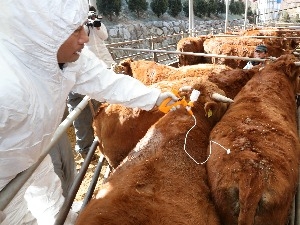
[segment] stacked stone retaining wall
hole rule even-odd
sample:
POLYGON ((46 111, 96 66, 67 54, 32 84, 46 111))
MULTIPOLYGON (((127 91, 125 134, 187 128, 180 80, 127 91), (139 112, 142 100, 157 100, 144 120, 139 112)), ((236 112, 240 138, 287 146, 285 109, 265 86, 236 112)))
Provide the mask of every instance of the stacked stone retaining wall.
MULTIPOLYGON (((176 50, 176 47, 179 40, 186 36, 189 28, 189 24, 187 20, 178 20, 176 21, 150 21, 145 23, 129 24, 119 24, 115 26, 106 26, 108 31, 109 37, 106 43, 109 44, 120 43, 117 45, 112 46, 114 47, 136 49, 149 49, 173 51, 176 50), (138 42, 129 42, 134 40, 142 40, 138 42), (173 35, 175 34, 183 34, 181 35, 173 35)), ((174 54, 154 54, 145 52, 143 53, 139 53, 131 51, 113 49, 111 45, 107 45, 115 61, 118 62, 125 58, 144 59, 157 61, 166 64, 172 63, 177 60, 174 54)), ((225 20, 211 20, 207 21, 194 21, 194 32, 192 36, 212 34, 216 34, 224 32, 225 24, 225 20)), ((238 31, 244 26, 244 20, 232 20, 228 22, 228 31, 233 30, 238 31)))
MULTIPOLYGON (((107 26, 109 37, 107 41, 109 43, 114 43, 118 42, 123 41, 135 40, 148 38, 152 36, 155 37, 164 36, 182 32, 187 32, 189 27, 189 20, 178 20, 176 21, 150 21, 145 23, 131 24, 119 24, 115 26, 107 26)), ((211 20, 207 21, 195 21, 194 24, 195 31, 200 35, 204 35, 208 34, 212 32, 217 33, 224 32, 225 24, 225 20, 211 20)), ((239 29, 244 25, 244 20, 232 20, 228 22, 228 29, 239 29)))

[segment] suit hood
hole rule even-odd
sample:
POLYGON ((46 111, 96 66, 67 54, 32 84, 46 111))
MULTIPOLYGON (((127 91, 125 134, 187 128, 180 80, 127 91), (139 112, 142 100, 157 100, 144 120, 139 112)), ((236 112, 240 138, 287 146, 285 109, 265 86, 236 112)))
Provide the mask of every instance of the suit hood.
POLYGON ((5 44, 24 62, 24 58, 26 58, 25 65, 39 74, 39 75, 51 77, 55 76, 59 69, 57 65, 57 52, 59 48, 76 29, 83 24, 87 18, 88 10, 88 4, 86 0, 53 0, 49 1, 15 0, 9 0, 7 1, 1 1, 0 6, 1 10, 0 19, 0 27, 2 28, 0 32, 0 37, 5 44), (48 70, 48 74, 44 72, 48 70))

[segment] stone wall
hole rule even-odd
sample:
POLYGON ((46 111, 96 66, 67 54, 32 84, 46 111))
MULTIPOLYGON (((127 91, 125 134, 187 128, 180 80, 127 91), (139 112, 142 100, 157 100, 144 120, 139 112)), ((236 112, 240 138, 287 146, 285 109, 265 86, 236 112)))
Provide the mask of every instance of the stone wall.
MULTIPOLYGON (((121 24, 114 26, 106 26, 109 34, 109 38, 106 42, 110 52, 115 61, 118 62, 126 58, 153 60, 165 64, 171 64, 177 60, 177 56, 175 54, 161 53, 153 53, 149 51, 141 51, 142 49, 151 50, 174 51, 176 50, 178 41, 184 37, 188 36, 187 32, 188 30, 188 21, 184 20, 179 20, 177 21, 155 21, 143 23, 131 24, 121 24), (122 49, 120 48, 125 48, 126 50, 122 49), (139 41, 132 41, 137 40, 139 41)), ((195 35, 193 36, 199 35, 216 34, 224 32, 225 22, 224 20, 211 20, 209 21, 195 21, 195 35)), ((244 23, 244 20, 233 20, 228 23, 228 32, 230 28, 240 30, 244 23)))
MULTIPOLYGON (((109 43, 142 39, 148 38, 152 36, 155 37, 165 36, 188 31, 189 24, 188 20, 180 20, 176 21, 150 21, 145 23, 131 24, 121 24, 114 26, 107 26, 109 37, 107 41, 109 43)), ((195 21, 194 26, 199 35, 205 35, 214 32, 214 34, 224 32, 225 22, 224 20, 212 20, 208 21, 195 21)), ((244 25, 244 20, 233 20, 228 22, 228 28, 234 28, 239 29, 244 25)))

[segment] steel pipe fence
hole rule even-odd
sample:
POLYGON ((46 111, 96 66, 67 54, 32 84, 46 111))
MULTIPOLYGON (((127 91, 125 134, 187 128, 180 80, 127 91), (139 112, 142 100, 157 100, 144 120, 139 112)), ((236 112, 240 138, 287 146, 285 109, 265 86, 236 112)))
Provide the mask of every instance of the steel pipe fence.
MULTIPOLYGON (((58 214, 56 221, 54 225, 63 225, 71 208, 77 193, 83 180, 93 156, 97 147, 99 143, 97 138, 96 137, 93 143, 88 152, 87 156, 82 165, 79 172, 76 176, 74 181, 62 206, 58 214)), ((94 184, 93 186, 97 185, 93 179, 94 184)), ((102 159, 100 156, 99 160, 102 159)), ((102 167, 102 162, 101 165, 102 167)))
MULTIPOLYGON (((177 48, 177 43, 182 39, 190 36, 188 32, 183 32, 176 34, 157 37, 152 37, 148 38, 129 41, 126 41, 108 44, 106 45, 114 60, 118 63, 123 60, 127 58, 131 58, 135 60, 149 60, 164 64, 171 64, 178 61, 178 56, 168 53, 168 51, 175 51, 177 48), (151 52, 150 50, 165 51, 163 52, 151 52)), ((200 31, 196 31, 196 30, 192 32, 193 36, 202 37, 207 37, 209 34, 209 37, 230 37, 253 38, 258 38, 260 39, 269 38, 280 39, 278 38, 291 39, 300 39, 299 36, 284 37, 270 36, 240 36, 237 34, 222 34, 223 28, 213 28, 200 31)), ((295 31, 293 28, 288 30, 280 30, 283 31, 295 31)), ((241 30, 241 26, 236 28, 236 30, 241 30)), ((233 27, 232 30, 235 30, 233 27)))
POLYGON ((81 112, 86 106, 87 105, 90 98, 86 95, 81 102, 78 105, 67 117, 59 126, 55 132, 51 141, 45 150, 44 148, 41 155, 38 161, 33 165, 26 170, 20 173, 3 188, 0 192, 0 211, 3 211, 10 202, 21 188, 26 182, 35 170, 40 164, 44 159, 50 151, 53 146, 58 140, 61 136, 78 116, 81 112))

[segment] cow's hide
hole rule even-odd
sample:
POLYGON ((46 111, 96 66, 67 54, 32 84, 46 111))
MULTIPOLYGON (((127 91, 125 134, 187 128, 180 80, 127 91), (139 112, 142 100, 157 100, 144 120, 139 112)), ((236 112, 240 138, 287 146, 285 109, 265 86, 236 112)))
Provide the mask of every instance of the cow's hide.
MULTIPOLYGON (((77 225, 86 224, 123 224, 127 225, 132 224, 155 225, 161 224, 168 225, 180 224, 185 225, 195 224, 200 225, 220 225, 219 220, 210 196, 207 180, 205 165, 197 164, 185 153, 184 146, 186 134, 193 126, 195 121, 184 107, 173 112, 170 112, 157 121, 148 131, 129 155, 110 176, 103 188, 98 194, 96 199, 90 201, 77 220, 77 225)), ((210 82, 206 81, 193 86, 202 93, 201 94, 193 109, 196 125, 190 132, 186 142, 187 152, 200 162, 205 161, 209 133, 212 128, 225 112, 228 104, 212 101, 211 96, 213 92, 225 94, 210 82)))
POLYGON ((299 155, 299 144, 296 119, 295 90, 297 89, 299 68, 294 65, 295 57, 291 55, 284 55, 275 62, 268 65, 251 79, 244 87, 235 98, 235 102, 230 107, 219 123, 215 126, 210 135, 210 139, 231 150, 229 155, 225 153, 219 145, 212 145, 212 154, 207 164, 209 179, 213 198, 224 225, 282 225, 287 224, 293 198, 296 190, 298 179, 299 155))

